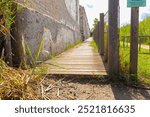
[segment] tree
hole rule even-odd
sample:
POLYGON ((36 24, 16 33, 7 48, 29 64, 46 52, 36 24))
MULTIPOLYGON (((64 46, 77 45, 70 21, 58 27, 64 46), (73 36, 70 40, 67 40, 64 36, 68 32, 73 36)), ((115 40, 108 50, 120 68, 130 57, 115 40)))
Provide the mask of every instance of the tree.
POLYGON ((91 30, 92 33, 94 29, 95 29, 98 22, 98 19, 96 18, 94 19, 93 28, 91 30))

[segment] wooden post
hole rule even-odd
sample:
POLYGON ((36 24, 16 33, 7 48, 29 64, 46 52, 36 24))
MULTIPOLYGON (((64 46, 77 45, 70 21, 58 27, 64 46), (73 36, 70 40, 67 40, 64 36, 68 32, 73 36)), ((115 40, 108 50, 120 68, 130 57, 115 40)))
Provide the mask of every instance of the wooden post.
POLYGON ((121 37, 123 38, 123 48, 125 48, 125 37, 121 37))
POLYGON ((139 21, 139 7, 135 7, 131 8, 131 32, 130 47, 131 45, 130 50, 130 74, 137 74, 138 66, 138 35, 139 21))
POLYGON ((109 0, 109 11, 108 22, 109 26, 108 33, 109 37, 108 35, 109 40, 108 43, 108 60, 109 74, 110 78, 113 78, 119 74, 119 65, 120 61, 119 56, 119 27, 118 29, 119 17, 118 19, 119 15, 119 0, 109 0))
POLYGON ((95 28, 92 33, 92 35, 95 42, 95 28))
POLYGON ((104 55, 104 13, 102 13, 100 14, 100 18, 99 31, 99 40, 100 50, 100 54, 103 55, 104 55))
POLYGON ((141 43, 142 39, 141 38, 143 37, 139 37, 138 40, 139 51, 140 53, 142 46, 141 48, 142 45, 142 41, 141 43))
POLYGON ((100 21, 98 21, 97 28, 97 39, 98 51, 100 52, 101 45, 100 44, 100 21))
POLYGON ((96 43, 98 47, 99 50, 99 36, 98 32, 99 34, 98 28, 99 22, 97 22, 96 29, 96 43))
POLYGON ((15 13, 11 16, 15 17, 15 22, 12 24, 11 29, 12 27, 11 34, 15 39, 11 39, 12 55, 13 53, 12 58, 12 62, 14 67, 17 67, 26 68, 26 59, 25 46, 23 38, 21 37, 20 36, 16 27, 18 25, 17 22, 17 18, 16 20, 17 14, 16 15, 17 11, 17 3, 13 3, 12 9, 14 12, 15 13))
POLYGON ((11 46, 11 42, 10 31, 9 34, 6 35, 5 40, 5 48, 4 46, 5 50, 5 62, 10 66, 12 66, 12 55, 11 46))

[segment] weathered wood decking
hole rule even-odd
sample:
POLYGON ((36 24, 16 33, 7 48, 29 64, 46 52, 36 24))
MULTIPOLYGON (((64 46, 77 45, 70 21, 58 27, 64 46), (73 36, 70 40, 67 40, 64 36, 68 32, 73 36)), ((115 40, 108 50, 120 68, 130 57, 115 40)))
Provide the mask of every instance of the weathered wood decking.
POLYGON ((59 75, 59 74, 62 75, 107 75, 107 71, 105 67, 101 57, 98 52, 94 51, 93 47, 90 46, 90 42, 93 40, 90 38, 81 45, 75 47, 57 56, 52 59, 45 62, 43 65, 48 67, 48 74, 59 75))

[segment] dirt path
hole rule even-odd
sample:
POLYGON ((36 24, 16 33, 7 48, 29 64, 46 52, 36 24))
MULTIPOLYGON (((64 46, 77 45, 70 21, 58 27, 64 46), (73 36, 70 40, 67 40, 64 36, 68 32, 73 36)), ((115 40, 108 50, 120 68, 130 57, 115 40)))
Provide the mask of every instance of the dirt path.
POLYGON ((145 49, 149 49, 150 47, 147 45, 141 45, 141 48, 145 49))
POLYGON ((113 83, 109 81, 106 80, 106 78, 104 78, 101 80, 96 79, 91 77, 87 78, 83 77, 84 78, 74 78, 74 76, 73 76, 69 78, 60 78, 52 76, 48 77, 50 78, 44 80, 42 83, 42 88, 40 87, 38 91, 40 97, 38 98, 41 98, 41 91, 43 91, 42 93, 42 97, 43 99, 54 100, 96 100, 125 100, 146 99, 150 99, 150 90, 139 89, 135 88, 128 87, 120 83, 113 83))
MULTIPOLYGON (((149 45, 141 45, 141 48, 144 49, 149 49, 150 48, 149 45)), ((125 43, 129 46, 130 46, 130 43, 125 43)), ((138 44, 138 46, 139 46, 139 45, 138 44)))

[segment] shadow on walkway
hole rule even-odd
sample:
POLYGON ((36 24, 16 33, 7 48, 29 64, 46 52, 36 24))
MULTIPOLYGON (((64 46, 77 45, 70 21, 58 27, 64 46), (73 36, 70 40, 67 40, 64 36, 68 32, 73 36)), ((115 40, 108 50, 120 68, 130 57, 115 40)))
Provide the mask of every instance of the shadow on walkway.
POLYGON ((124 84, 111 84, 111 86, 114 96, 116 100, 142 100, 140 99, 145 100, 150 100, 150 90, 142 89, 137 89, 139 88, 125 86, 124 84))

